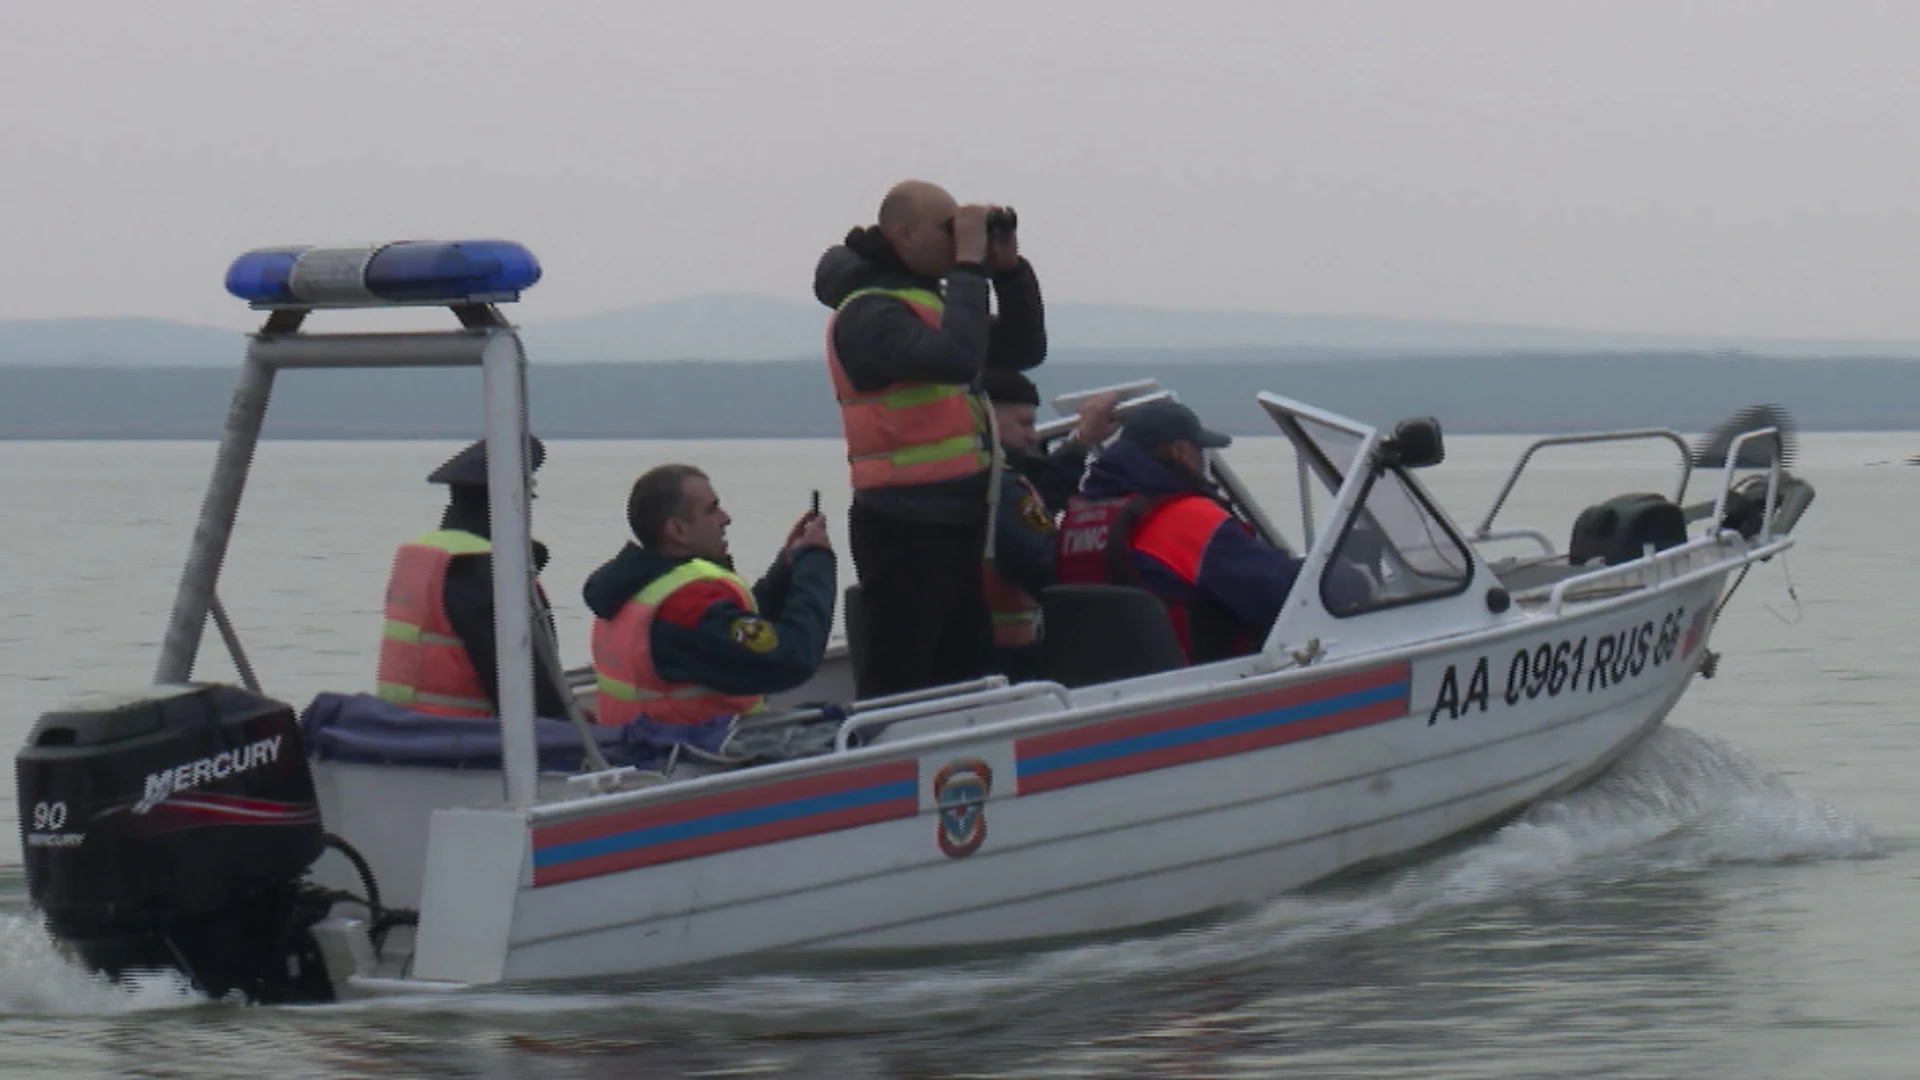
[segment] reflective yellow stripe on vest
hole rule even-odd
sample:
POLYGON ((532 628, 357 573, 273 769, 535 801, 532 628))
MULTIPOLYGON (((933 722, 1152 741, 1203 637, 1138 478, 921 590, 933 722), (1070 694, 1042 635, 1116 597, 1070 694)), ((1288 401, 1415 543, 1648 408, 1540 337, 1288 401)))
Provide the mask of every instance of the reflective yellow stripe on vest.
MULTIPOLYGON (((850 461, 884 458, 899 466, 922 465, 972 454, 983 469, 991 463, 989 453, 982 444, 988 428, 984 404, 963 384, 929 383, 906 386, 879 394, 849 398, 843 405, 879 405, 886 409, 906 409, 935 403, 956 397, 966 397, 976 419, 976 434, 948 438, 934 443, 904 447, 885 453, 848 456, 850 461)), ((842 300, 835 312, 842 310, 854 299, 868 294, 882 294, 944 313, 944 298, 928 290, 916 288, 896 289, 870 287, 853 291, 842 300)))
POLYGON ((858 297, 871 294, 882 294, 930 308, 938 312, 944 312, 944 302, 941 296, 929 290, 917 288, 893 289, 877 287, 868 287, 853 291, 846 296, 837 307, 836 311, 844 309, 849 302, 858 297))
MULTIPOLYGON (((753 592, 741 578, 717 564, 694 557, 658 578, 637 593, 632 601, 656 610, 671 593, 683 586, 701 580, 716 579, 727 580, 736 585, 747 599, 749 609, 758 613, 753 592)), ((596 689, 618 700, 633 702, 671 698, 685 699, 713 695, 715 691, 697 683, 664 693, 627 683, 595 670, 596 689)), ((765 707, 764 703, 749 711, 756 711, 765 707)))
POLYGON ((596 672, 596 688, 612 697, 623 701, 634 702, 673 698, 682 699, 709 696, 714 692, 704 686, 693 685, 663 694, 652 690, 636 687, 596 672))
MULTIPOLYGON (((469 555, 490 553, 491 546, 488 540, 469 532, 443 529, 428 532, 409 542, 415 545, 439 549, 451 556, 469 555)), ((383 637, 400 642, 455 646, 463 643, 457 638, 428 632, 422 627, 399 620, 388 619, 383 622, 383 637)))
MULTIPOLYGON (((376 682, 376 696, 383 700, 403 705, 420 704, 489 711, 493 708, 491 701, 421 692, 410 686, 388 682, 376 682)), ((425 533, 410 542, 416 545, 435 548, 454 556, 491 553, 491 545, 487 539, 463 530, 438 529, 425 533)), ((400 642, 462 647, 461 639, 429 632, 417 625, 387 618, 383 623, 383 637, 400 642)))
POLYGON ((376 693, 380 699, 399 704, 420 704, 479 710, 490 712, 493 707, 490 701, 430 693, 417 692, 414 688, 388 682, 377 682, 376 693))
POLYGON ((485 538, 463 530, 440 529, 427 532, 410 542, 422 546, 433 547, 444 551, 453 556, 491 553, 491 542, 485 538))
POLYGON ((459 645, 463 644, 459 638, 429 632, 415 625, 398 620, 388 619, 383 621, 383 638, 409 644, 452 645, 459 645))

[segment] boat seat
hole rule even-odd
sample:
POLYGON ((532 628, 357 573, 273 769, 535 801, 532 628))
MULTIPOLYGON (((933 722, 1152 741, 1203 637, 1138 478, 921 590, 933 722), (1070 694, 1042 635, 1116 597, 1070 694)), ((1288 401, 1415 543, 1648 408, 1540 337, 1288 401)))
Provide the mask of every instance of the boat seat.
POLYGON ((1045 677, 1071 688, 1154 674, 1186 666, 1163 603, 1147 591, 1131 586, 1081 584, 1049 586, 1040 596, 1043 618, 1041 667, 1045 677))

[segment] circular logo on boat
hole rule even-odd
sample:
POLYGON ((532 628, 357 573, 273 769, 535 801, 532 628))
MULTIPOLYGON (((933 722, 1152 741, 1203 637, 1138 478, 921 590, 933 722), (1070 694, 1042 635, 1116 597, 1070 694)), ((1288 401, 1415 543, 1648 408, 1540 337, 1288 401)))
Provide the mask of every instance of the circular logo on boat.
POLYGON ((950 858, 960 858, 971 854, 981 846, 986 834, 984 807, 991 790, 992 772, 987 764, 975 758, 948 763, 932 780, 932 791, 937 810, 937 841, 942 852, 950 858))

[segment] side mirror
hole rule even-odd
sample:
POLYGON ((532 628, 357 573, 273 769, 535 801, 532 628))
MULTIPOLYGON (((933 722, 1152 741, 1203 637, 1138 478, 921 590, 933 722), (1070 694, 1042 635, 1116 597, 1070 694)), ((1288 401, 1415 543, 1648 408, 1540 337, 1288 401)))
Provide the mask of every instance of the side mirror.
POLYGON ((1437 419, 1430 417, 1404 419, 1396 426, 1391 436, 1380 441, 1376 453, 1376 460, 1380 465, 1416 469, 1438 464, 1444 460, 1444 443, 1440 425, 1437 419))

